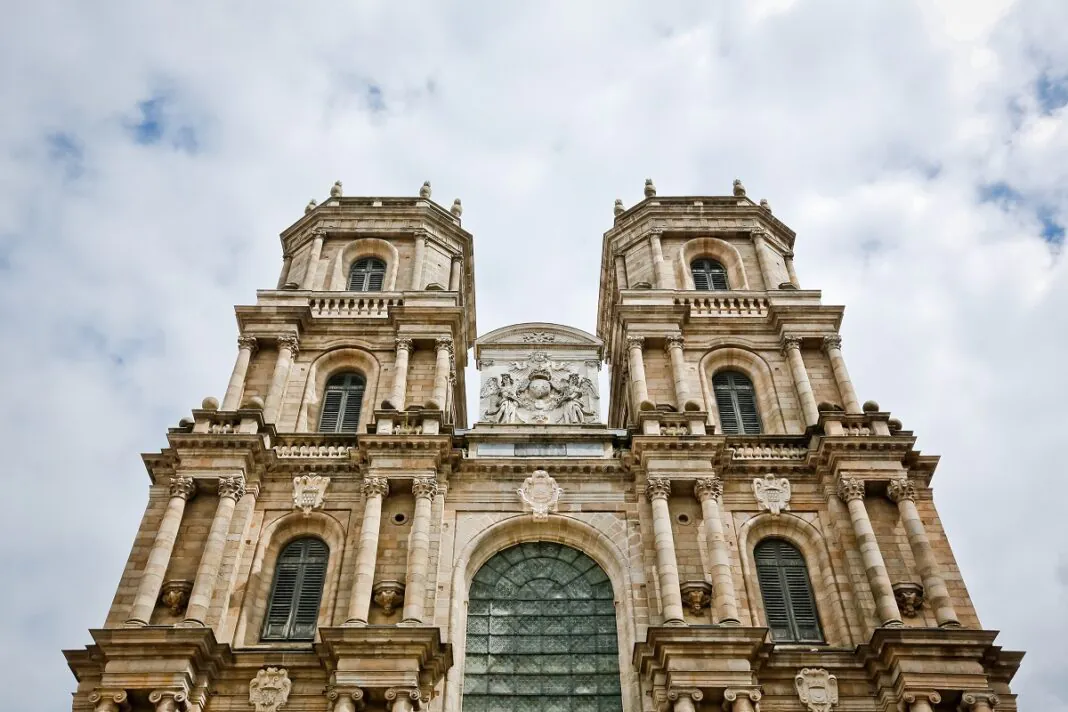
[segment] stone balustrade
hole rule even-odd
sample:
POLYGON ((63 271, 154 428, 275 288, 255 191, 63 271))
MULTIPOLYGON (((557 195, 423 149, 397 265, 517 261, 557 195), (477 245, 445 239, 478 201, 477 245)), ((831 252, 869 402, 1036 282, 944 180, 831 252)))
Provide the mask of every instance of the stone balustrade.
POLYGON ((390 308, 404 306, 404 300, 400 294, 386 293, 378 293, 372 297, 364 295, 358 296, 338 292, 337 296, 321 297, 311 297, 308 302, 312 316, 318 318, 343 317, 358 317, 387 318, 390 308))
POLYGON ((750 294, 742 292, 733 291, 712 296, 688 296, 675 298, 675 304, 689 307, 691 316, 727 316, 750 317, 766 317, 769 311, 769 301, 766 297, 760 296, 756 293, 750 294))
POLYGON ((690 435, 707 435, 707 413, 700 411, 692 411, 683 413, 652 411, 641 411, 639 417, 643 435, 683 436, 690 435))

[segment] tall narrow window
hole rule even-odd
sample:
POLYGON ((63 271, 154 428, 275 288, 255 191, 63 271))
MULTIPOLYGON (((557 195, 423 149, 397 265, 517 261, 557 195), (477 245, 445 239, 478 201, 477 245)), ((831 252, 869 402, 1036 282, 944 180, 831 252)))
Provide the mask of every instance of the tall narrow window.
POLYGON ((384 261, 376 258, 362 258, 353 263, 349 274, 348 291, 361 292, 370 292, 381 291, 383 287, 386 266, 384 261))
POLYGON ((728 290, 729 287, 726 270, 720 262, 711 259, 703 258, 691 262, 691 272, 693 277, 695 289, 700 290, 728 290))
POLYGON ((804 558, 795 546, 783 539, 769 538, 760 542, 755 549, 756 568, 768 626, 772 634, 772 640, 778 642, 823 642, 815 603, 804 558))
POLYGON ((277 563, 262 634, 262 640, 310 641, 314 639, 325 579, 329 550, 324 541, 309 537, 297 539, 287 544, 280 554, 277 563))
POLYGON ((325 390, 319 424, 319 432, 330 433, 341 432, 356 433, 358 428, 365 387, 365 379, 359 374, 352 372, 347 372, 334 375, 329 380, 325 390))
POLYGON ((751 380, 743 374, 735 371, 722 371, 713 376, 713 390, 722 429, 724 434, 759 434, 761 430, 761 421, 757 409, 754 389, 751 380))

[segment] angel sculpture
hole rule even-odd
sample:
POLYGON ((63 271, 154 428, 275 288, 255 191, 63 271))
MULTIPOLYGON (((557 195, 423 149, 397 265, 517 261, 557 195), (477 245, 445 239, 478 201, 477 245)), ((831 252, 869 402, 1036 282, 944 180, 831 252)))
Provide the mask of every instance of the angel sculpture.
POLYGON ((488 422, 501 423, 515 423, 522 422, 518 412, 520 404, 518 399, 516 386, 510 374, 504 373, 499 377, 490 377, 480 394, 481 398, 492 398, 490 407, 484 411, 483 416, 488 422))
POLYGON ((576 373, 571 373, 565 382, 558 387, 561 392, 559 403, 562 411, 558 422, 567 424, 584 423, 596 414, 584 405, 584 397, 594 393, 592 382, 587 378, 582 378, 576 373))

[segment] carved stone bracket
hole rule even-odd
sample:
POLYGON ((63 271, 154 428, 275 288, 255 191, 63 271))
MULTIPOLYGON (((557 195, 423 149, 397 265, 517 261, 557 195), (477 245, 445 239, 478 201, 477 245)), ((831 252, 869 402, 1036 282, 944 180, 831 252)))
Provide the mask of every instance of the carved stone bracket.
POLYGON ((330 483, 330 478, 319 475, 304 475, 293 479, 293 496, 294 508, 302 510, 305 516, 309 516, 313 510, 320 509, 323 505, 327 488, 330 483))
POLYGON ((836 677, 823 668, 803 668, 795 675, 794 682, 797 693, 800 700, 810 712, 830 712, 838 703, 838 687, 836 677))
POLYGON ((256 677, 251 680, 249 686, 249 703, 254 706, 256 712, 275 712, 287 702, 292 686, 286 668, 276 667, 268 667, 258 671, 256 677))
POLYGON ((398 609, 403 605, 405 586, 400 581, 390 580, 376 583, 372 589, 373 601, 382 608, 384 613, 388 616, 392 615, 396 609, 398 609))
POLYGON ((517 492, 520 498, 531 510, 535 521, 543 521, 547 519, 549 513, 557 510, 559 498, 563 491, 552 477, 545 470, 537 470, 527 478, 517 492))
POLYGON ((897 604, 902 614, 907 617, 917 617, 923 607, 925 599, 925 594, 924 587, 920 584, 912 582, 901 582, 893 584, 892 587, 897 604))
POLYGON ((789 510, 789 504, 792 492, 790 483, 787 478, 778 478, 769 473, 762 478, 753 479, 753 487, 754 495, 761 507, 776 517, 782 510, 789 510))
POLYGON ((169 580, 164 582, 161 588, 160 598, 160 602, 166 607, 175 615, 179 615, 184 612, 190 596, 193 586, 193 582, 189 580, 169 580))
POLYGON ((688 581, 681 584, 681 592, 684 602, 689 608, 692 614, 696 616, 701 615, 703 610, 709 608, 711 601, 712 585, 705 581, 688 581))

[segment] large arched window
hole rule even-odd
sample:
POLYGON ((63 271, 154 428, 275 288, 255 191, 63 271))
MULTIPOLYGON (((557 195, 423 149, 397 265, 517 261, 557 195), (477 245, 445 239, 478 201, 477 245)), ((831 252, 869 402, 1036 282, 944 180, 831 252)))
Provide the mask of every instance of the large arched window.
POLYGON ((386 268, 385 262, 376 258, 369 257, 359 259, 353 263, 349 273, 348 291, 361 292, 373 292, 382 290, 386 268))
POLYGON ((695 290, 728 290, 729 287, 726 268, 719 262, 705 257, 692 261, 691 267, 695 290))
POLYGON ((756 405, 755 392, 751 380, 742 373, 735 371, 722 371, 714 375, 712 385, 721 426, 724 434, 759 434, 761 430, 761 422, 756 405))
POLYGON ((762 541, 755 547, 754 554, 758 578, 768 626, 774 642, 823 642, 814 598, 804 558, 794 545, 782 539, 770 538, 762 541))
POLYGON ((346 432, 355 433, 358 428, 362 403, 366 385, 365 379, 360 374, 353 372, 345 372, 333 375, 327 383, 323 398, 318 431, 326 433, 346 432))
POLYGON ((262 634, 262 640, 310 641, 314 639, 325 579, 329 550, 326 544, 318 538, 307 537, 294 540, 283 548, 277 562, 262 634))
POLYGON ((593 560, 577 550, 556 543, 532 542, 514 546, 495 555, 476 574, 470 588, 462 707, 465 712, 538 712, 542 710, 621 712, 622 706, 614 599, 611 581, 593 560))

